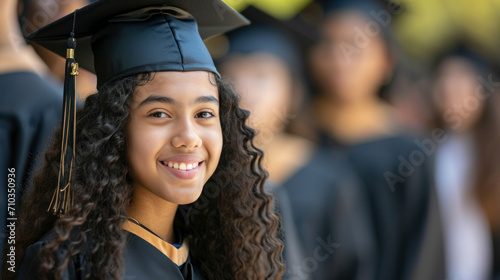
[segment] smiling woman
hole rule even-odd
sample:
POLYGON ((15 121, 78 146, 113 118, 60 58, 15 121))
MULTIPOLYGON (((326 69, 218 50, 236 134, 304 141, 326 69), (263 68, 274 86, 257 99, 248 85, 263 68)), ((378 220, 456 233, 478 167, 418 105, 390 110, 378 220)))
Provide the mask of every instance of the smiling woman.
POLYGON ((205 71, 179 72, 158 72, 150 82, 142 86, 137 87, 131 106, 130 118, 127 127, 128 146, 127 151, 135 190, 142 189, 156 197, 175 204, 187 204, 196 201, 200 195, 204 185, 216 169, 222 148, 222 136, 219 115, 219 106, 217 85, 211 83, 209 78, 212 74, 205 71))
MULTIPOLYGON (((35 179, 33 192, 22 203, 16 253, 22 260, 15 277, 21 279, 278 279, 283 275, 282 249, 272 197, 263 189, 267 173, 261 166, 262 152, 253 145, 254 131, 245 124, 249 113, 239 108, 237 96, 220 77, 200 38, 194 18, 211 26, 205 31, 200 23, 200 34, 214 32, 214 26, 222 26, 217 33, 246 22, 221 2, 157 0, 139 1, 122 1, 100 0, 66 17, 30 35, 30 39, 54 51, 59 51, 53 40, 62 36, 58 30, 68 22, 83 29, 74 33, 83 50, 81 64, 97 73, 99 92, 87 98, 84 106, 74 117, 76 129, 71 133, 72 116, 64 116, 63 126, 45 157, 45 165, 35 179), (92 14, 104 25, 89 27, 92 14), (228 10, 223 19, 216 14, 221 6, 228 10), (76 139, 72 147, 65 136, 72 133, 76 139), (166 46, 169 50, 164 56, 158 49, 166 46), (148 7, 148 5, 171 5, 148 7)), ((5 272, 5 278, 14 276, 5 272)))

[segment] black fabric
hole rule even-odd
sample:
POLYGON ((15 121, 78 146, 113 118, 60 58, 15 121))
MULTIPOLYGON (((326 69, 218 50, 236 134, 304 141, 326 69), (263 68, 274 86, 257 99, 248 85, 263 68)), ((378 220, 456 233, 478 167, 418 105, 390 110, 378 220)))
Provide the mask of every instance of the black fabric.
POLYGON ((156 14, 143 21, 131 19, 108 22, 103 28, 93 34, 92 39, 92 48, 94 56, 94 64, 97 77, 97 87, 100 88, 104 83, 112 78, 117 78, 146 72, 167 71, 182 71, 205 70, 217 73, 211 57, 198 33, 196 21, 192 18, 177 18, 164 14, 156 14))
MULTIPOLYGON (((17 268, 15 279, 32 279, 34 280, 43 279, 39 272, 41 261, 40 253, 44 245, 54 239, 55 235, 53 231, 50 231, 39 241, 29 246, 26 251, 20 264, 17 268)), ((71 257, 66 268, 63 273, 62 280, 81 280, 85 279, 86 272, 90 270, 86 261, 85 253, 80 254, 76 254, 71 257)), ((59 259, 66 254, 67 247, 67 243, 62 243, 56 252, 56 258, 59 259)), ((46 279, 54 279, 54 277, 49 277, 46 279)))
POLYGON ((257 53, 266 53, 271 54, 275 57, 279 58, 282 62, 286 64, 292 73, 299 73, 301 68, 301 57, 291 37, 288 37, 286 33, 274 26, 269 24, 257 24, 253 23, 249 26, 239 28, 234 31, 228 33, 227 37, 229 41, 229 48, 223 59, 218 63, 223 63, 226 59, 230 59, 232 55, 240 55, 245 56, 257 53))
POLYGON ((44 151, 49 143, 61 117, 62 101, 62 90, 48 83, 35 73, 27 72, 19 72, 15 73, 0 74, 0 86, 1 90, 0 99, 0 128, 1 170, 2 174, 6 173, 8 168, 12 167, 16 168, 16 181, 19 186, 26 186, 32 176, 32 171, 40 153, 44 151))
POLYGON ((41 157, 51 139, 53 133, 59 123, 61 117, 62 91, 45 81, 39 76, 30 72, 14 72, 0 75, 0 176, 5 179, 0 182, 0 200, 5 207, 0 208, 0 226, 2 235, 0 239, 0 245, 4 245, 4 231, 7 215, 7 180, 8 168, 15 168, 16 192, 16 217, 19 212, 18 206, 25 191, 30 189, 34 172, 42 163, 41 157))
MULTIPOLYGON (((152 245, 141 238, 131 233, 128 233, 127 240, 123 253, 124 263, 124 269, 122 272, 122 279, 126 280, 133 279, 149 279, 198 280, 202 279, 201 274, 198 270, 192 263, 190 257, 180 268, 166 256, 152 245)), ((38 272, 40 265, 40 253, 44 245, 55 237, 55 233, 52 231, 47 234, 39 241, 29 246, 18 269, 16 276, 17 280, 24 279, 42 279, 38 272)), ((88 254, 91 249, 89 243, 79 252, 73 255, 70 259, 66 268, 63 273, 63 280, 85 279, 90 270, 90 264, 88 261, 88 254)), ((67 246, 67 242, 61 245, 56 252, 57 256, 60 258, 66 254, 67 246)))
POLYGON ((283 255, 285 263, 285 274, 283 279, 309 279, 309 273, 299 269, 305 257, 305 254, 302 242, 298 235, 294 219, 293 210, 288 194, 284 188, 268 185, 268 188, 274 195, 277 202, 277 211, 280 215, 281 221, 280 227, 283 234, 283 238, 284 248, 283 255))
POLYGON ((496 279, 500 280, 500 230, 499 232, 493 233, 492 232, 493 248, 493 269, 492 276, 493 274, 493 279, 498 280, 496 279))
POLYGON ((123 254, 125 261, 123 276, 124 279, 169 279, 190 280, 201 279, 199 278, 195 278, 194 268, 189 257, 187 262, 182 265, 182 268, 180 268, 155 247, 134 234, 130 233, 129 232, 126 245, 123 254))
POLYGON ((100 0, 86 6, 28 35, 27 39, 44 47, 66 58, 67 40, 74 27, 74 36, 77 42, 75 57, 80 66, 96 74, 98 79, 97 89, 110 79, 147 72, 162 71, 180 71, 207 70, 218 74, 202 39, 248 24, 247 20, 220 0, 211 1, 197 0, 149 0, 145 1, 127 0, 118 1, 112 0, 100 0))
POLYGON ((417 269, 423 258, 433 257, 435 263, 433 267, 434 271, 429 271, 430 275, 434 275, 438 279, 445 279, 444 270, 444 253, 441 226, 439 222, 433 222, 439 215, 432 172, 432 158, 424 154, 415 143, 415 139, 402 135, 377 139, 349 146, 345 146, 323 135, 323 145, 336 148, 344 152, 347 160, 359 176, 362 182, 362 190, 367 201, 370 215, 370 224, 374 231, 375 249, 376 253, 375 257, 377 270, 375 279, 384 280, 419 279, 427 279, 418 277, 417 269), (428 239, 434 242, 432 250, 425 250, 428 239), (416 157, 410 160, 410 156, 416 157), (417 163, 413 165, 410 161, 417 163))
MULTIPOLYGON (((141 1, 131 0, 97 0, 89 5, 77 10, 75 37, 88 36, 102 27, 107 20, 115 16, 147 7, 158 6, 170 6, 177 7, 190 13, 198 23, 199 27, 200 36, 204 39, 214 35, 226 32, 242 25, 249 24, 248 20, 235 11, 222 1, 218 0, 213 1, 199 0, 145 0, 141 1)), ((29 38, 35 37, 41 39, 47 39, 51 38, 55 40, 60 39, 64 40, 64 46, 73 26, 73 14, 70 14, 32 33, 29 38)), ((64 57, 66 51, 64 48, 64 57)))
POLYGON ((374 279, 369 277, 374 274, 374 247, 373 234, 366 207, 366 202, 362 195, 357 177, 349 167, 342 155, 327 148, 321 148, 316 151, 308 163, 285 182, 280 189, 287 191, 299 237, 304 246, 305 256, 300 262, 299 266, 289 269, 288 279, 316 279, 320 280, 337 279, 374 279), (305 272, 308 278, 304 277, 305 272))

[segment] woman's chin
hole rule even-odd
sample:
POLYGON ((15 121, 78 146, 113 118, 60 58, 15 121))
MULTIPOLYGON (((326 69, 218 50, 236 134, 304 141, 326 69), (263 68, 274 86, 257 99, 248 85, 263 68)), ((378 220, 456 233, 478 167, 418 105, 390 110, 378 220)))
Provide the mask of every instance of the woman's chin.
POLYGON ((201 195, 201 191, 195 191, 191 192, 179 192, 168 199, 168 201, 179 205, 184 205, 193 203, 198 200, 201 195))

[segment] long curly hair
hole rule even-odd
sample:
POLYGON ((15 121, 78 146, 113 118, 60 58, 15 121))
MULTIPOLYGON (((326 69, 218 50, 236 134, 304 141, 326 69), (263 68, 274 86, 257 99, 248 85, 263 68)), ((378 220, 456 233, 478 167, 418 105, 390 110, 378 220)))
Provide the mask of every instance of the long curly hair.
MULTIPOLYGON (((72 182, 74 193, 74 204, 66 216, 58 218, 46 212, 57 182, 61 135, 60 130, 56 134, 56 139, 45 155, 45 165, 34 180, 34 189, 22 203, 17 232, 17 255, 20 259, 29 245, 37 241, 53 228, 55 237, 43 247, 40 260, 40 274, 47 278, 61 278, 71 256, 89 247, 87 258, 91 264, 87 279, 120 279, 123 262, 121 254, 124 248, 126 235, 122 229, 132 197, 132 186, 126 154, 126 128, 132 96, 136 87, 144 84, 154 78, 154 73, 127 77, 103 85, 99 93, 88 97, 83 108, 77 112, 76 159, 72 182), (55 256, 61 246, 65 248, 63 257, 55 256)), ((252 144, 256 132, 245 124, 250 112, 238 108, 239 98, 228 83, 217 78, 220 102, 220 118, 223 136, 223 147, 218 167, 205 186, 199 199, 192 204, 179 206, 174 224, 189 241, 190 253, 195 263, 199 266, 205 279, 280 279, 284 270, 282 255, 283 245, 273 198, 265 189, 264 183, 268 173, 261 167, 262 152, 252 144)))

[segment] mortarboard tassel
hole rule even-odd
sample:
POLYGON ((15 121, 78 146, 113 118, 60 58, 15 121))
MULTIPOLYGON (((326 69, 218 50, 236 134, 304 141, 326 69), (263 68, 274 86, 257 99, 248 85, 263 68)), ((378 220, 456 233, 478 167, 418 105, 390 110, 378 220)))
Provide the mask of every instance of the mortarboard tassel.
POLYGON ((73 204, 73 193, 71 189, 71 177, 75 159, 76 121, 76 105, 75 82, 75 76, 78 75, 78 65, 74 58, 74 53, 76 46, 76 42, 74 38, 76 12, 75 10, 73 21, 73 29, 68 40, 68 45, 66 59, 64 85, 63 104, 62 127, 62 134, 61 153, 58 178, 58 183, 47 211, 58 216, 64 216, 73 204))

